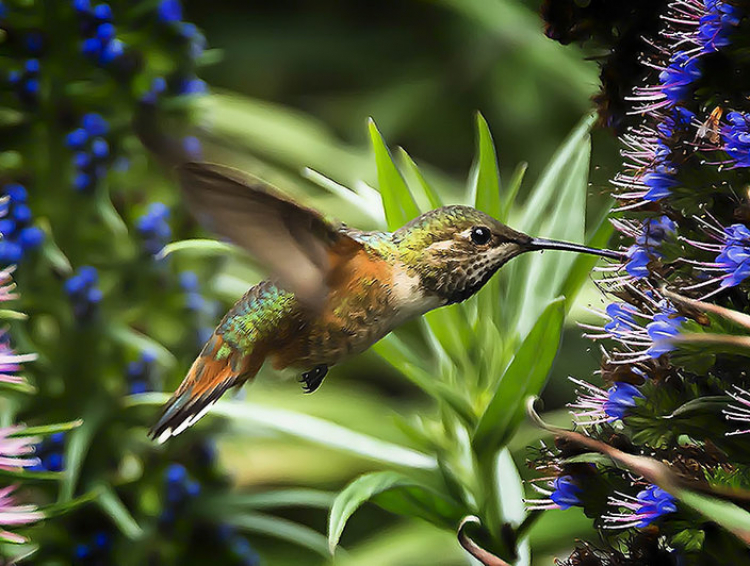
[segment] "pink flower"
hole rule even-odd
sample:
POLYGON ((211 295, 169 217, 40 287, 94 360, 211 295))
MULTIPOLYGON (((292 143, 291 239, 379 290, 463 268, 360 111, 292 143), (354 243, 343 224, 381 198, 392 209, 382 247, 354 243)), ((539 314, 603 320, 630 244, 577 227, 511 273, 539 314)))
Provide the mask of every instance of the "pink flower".
POLYGON ((0 382, 3 382, 16 384, 23 383, 24 379, 20 376, 14 374, 22 369, 21 363, 35 361, 37 358, 37 354, 16 354, 10 345, 6 331, 0 331, 0 382))
POLYGON ((3 527, 9 527, 29 524, 40 520, 44 518, 44 514, 34 505, 29 504, 23 505, 18 505, 14 496, 14 492, 18 486, 16 485, 11 485, 4 488, 0 488, 0 540, 4 540, 13 543, 22 543, 27 542, 27 538, 4 529, 3 527))
POLYGON ((18 468, 35 466, 39 463, 39 459, 30 455, 34 453, 36 444, 41 440, 37 437, 20 436, 16 435, 26 428, 22 425, 16 425, 3 428, 0 428, 0 469, 8 470, 18 468))

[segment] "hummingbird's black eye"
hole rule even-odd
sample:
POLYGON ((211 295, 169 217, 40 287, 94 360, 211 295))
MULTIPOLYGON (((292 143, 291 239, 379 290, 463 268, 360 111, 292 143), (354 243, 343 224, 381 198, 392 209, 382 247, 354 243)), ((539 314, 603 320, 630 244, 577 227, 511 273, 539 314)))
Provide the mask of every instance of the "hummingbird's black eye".
POLYGON ((471 239, 474 244, 479 245, 484 245, 488 243, 491 237, 491 231, 486 227, 473 227, 471 231, 471 239))

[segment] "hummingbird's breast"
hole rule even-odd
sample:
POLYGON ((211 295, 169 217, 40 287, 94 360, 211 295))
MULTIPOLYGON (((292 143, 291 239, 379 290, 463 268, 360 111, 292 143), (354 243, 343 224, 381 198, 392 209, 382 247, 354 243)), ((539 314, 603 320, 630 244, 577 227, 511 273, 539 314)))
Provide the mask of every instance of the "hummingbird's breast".
POLYGON ((322 364, 330 366, 351 355, 361 353, 403 322, 440 305, 436 297, 426 297, 422 291, 418 275, 409 270, 391 250, 367 247, 347 262, 346 267, 336 271, 329 283, 330 293, 322 312, 308 315, 298 334, 284 347, 276 351, 272 356, 274 367, 300 366, 307 369, 322 364))

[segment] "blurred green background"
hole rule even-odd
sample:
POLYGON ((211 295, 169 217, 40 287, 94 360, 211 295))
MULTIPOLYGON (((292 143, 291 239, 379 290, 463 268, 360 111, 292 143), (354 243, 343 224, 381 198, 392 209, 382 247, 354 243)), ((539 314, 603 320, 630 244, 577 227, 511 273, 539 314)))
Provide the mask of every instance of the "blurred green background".
MULTIPOLYGON (((529 164, 523 187, 530 188, 560 143, 589 110, 598 80, 596 66, 576 47, 563 47, 544 36, 537 3, 501 0, 382 1, 378 2, 284 1, 269 3, 217 0, 211 2, 185 1, 186 16, 205 31, 210 47, 222 50, 222 57, 201 73, 215 94, 239 94, 208 107, 204 118, 231 161, 282 186, 305 201, 362 228, 373 221, 344 210, 327 209, 326 193, 302 177, 307 166, 344 185, 375 184, 375 172, 365 121, 372 116, 391 147, 403 146, 425 171, 429 181, 459 199, 475 154, 475 112, 483 113, 495 138, 502 177, 507 180, 521 161, 529 164)), ((296 381, 279 382, 266 373, 244 391, 250 401, 311 414, 384 439, 402 438, 394 416, 430 410, 430 401, 370 352, 333 370, 325 385, 314 396, 303 396, 296 381)), ((271 487, 304 486, 336 491, 362 471, 373 470, 370 462, 261 431, 241 428, 222 442, 222 458, 241 488, 262 491, 271 487)), ((336 565, 466 565, 467 561, 452 536, 424 523, 397 518, 367 504, 351 520, 341 541, 348 554, 337 555, 336 565)), ((601 304, 591 284, 574 307, 552 378, 544 394, 546 411, 558 409, 560 422, 568 422, 563 405, 573 397, 567 376, 588 377, 598 364, 598 354, 574 322, 591 319, 585 308, 601 304)), ((607 131, 594 131, 588 217, 600 217, 609 185, 618 164, 616 141, 607 131)), ((551 564, 552 555, 565 556, 575 537, 586 533, 586 519, 570 510, 557 533, 537 549, 533 564, 551 564)), ((322 563, 320 557, 298 547, 255 536, 251 540, 272 565, 322 563)), ((257 276, 235 264, 218 281, 216 291, 228 301, 241 296, 245 280, 257 276)), ((325 533, 326 513, 323 502, 319 510, 292 506, 280 514, 325 533)), ((514 459, 524 473, 525 445, 540 435, 528 426, 514 441, 514 459)))

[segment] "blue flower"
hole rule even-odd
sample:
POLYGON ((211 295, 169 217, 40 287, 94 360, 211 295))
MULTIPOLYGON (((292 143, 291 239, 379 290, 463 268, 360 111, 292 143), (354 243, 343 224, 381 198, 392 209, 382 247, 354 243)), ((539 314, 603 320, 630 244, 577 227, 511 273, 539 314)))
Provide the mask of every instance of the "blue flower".
POLYGON ((719 0, 704 0, 704 6, 707 13, 700 17, 697 37, 698 41, 702 46, 702 51, 705 53, 715 52, 720 48, 728 46, 731 43, 729 37, 740 21, 742 13, 739 9, 726 2, 719 0))
POLYGON ((675 177, 675 170, 671 167, 664 164, 659 164, 655 169, 644 176, 643 182, 649 189, 643 197, 647 201, 654 202, 660 200, 669 196, 672 188, 679 184, 675 177))
POLYGON ((107 22, 113 20, 113 15, 112 10, 109 4, 104 3, 98 5, 94 7, 93 12, 94 17, 99 20, 107 22))
POLYGON ((95 112, 91 112, 84 115, 81 120, 81 127, 91 136, 103 136, 107 134, 109 130, 109 122, 100 114, 95 112))
POLYGON ((649 248, 654 248, 659 246, 669 235, 674 234, 676 230, 676 226, 674 222, 666 216, 648 219, 643 222, 642 227, 642 233, 636 239, 636 244, 649 248))
POLYGON ((635 406, 637 397, 643 397, 643 394, 639 391, 637 387, 631 384, 622 382, 618 382, 608 389, 608 398, 603 407, 605 414, 616 419, 622 419, 630 408, 635 406))
POLYGON ((182 95, 198 95, 205 94, 208 89, 206 83, 202 80, 196 77, 191 78, 187 78, 180 81, 178 88, 178 93, 182 95))
POLYGON ((59 432, 51 435, 35 446, 35 455, 39 458, 39 462, 34 466, 28 469, 32 471, 45 471, 60 472, 65 469, 64 447, 65 445, 65 433, 59 432))
POLYGON ((603 520, 615 528, 646 527, 659 518, 678 510, 673 496, 659 487, 652 485, 638 493, 636 497, 619 494, 623 497, 609 497, 609 504, 617 507, 620 511, 603 515, 603 520))
POLYGON ((640 232, 636 237, 636 243, 628 249, 627 254, 628 260, 625 267, 627 273, 636 278, 644 278, 649 276, 648 264, 652 259, 664 257, 657 249, 668 236, 675 233, 676 227, 673 221, 664 215, 658 218, 647 219, 642 223, 640 232))
POLYGON ((606 308, 606 313, 611 322, 605 323, 604 330, 610 334, 617 337, 621 337, 632 331, 633 327, 638 327, 638 325, 629 309, 627 303, 611 303, 606 308))
POLYGON ((202 158, 202 145, 200 141, 197 137, 193 136, 188 136, 182 139, 182 143, 183 149, 188 156, 192 159, 198 160, 202 158))
POLYGON ((646 326, 646 330, 649 337, 653 343, 646 352, 654 359, 655 359, 666 353, 673 351, 676 347, 669 341, 673 337, 679 335, 681 326, 687 319, 682 316, 676 316, 676 311, 671 307, 664 307, 662 312, 658 313, 653 316, 653 321, 646 326))
POLYGON ((89 320, 94 316, 103 297, 101 290, 97 287, 98 281, 98 273, 96 269, 90 266, 82 266, 77 273, 66 280, 64 286, 65 291, 71 301, 73 309, 74 315, 79 321, 85 321, 89 320))
POLYGON ((29 32, 24 38, 25 47, 29 52, 33 54, 37 54, 41 52, 44 44, 44 40, 42 34, 35 32, 29 32))
POLYGON ((179 0, 161 0, 157 9, 157 15, 159 20, 166 23, 179 22, 182 18, 182 7, 179 0))
POLYGON ((150 352, 143 352, 138 360, 129 363, 127 367, 126 378, 129 385, 129 394, 136 394, 143 393, 154 390, 155 386, 154 380, 155 364, 156 357, 150 352))
POLYGON ((726 274, 721 281, 720 287, 730 287, 738 285, 750 276, 750 229, 741 224, 736 224, 724 229, 725 240, 720 252, 716 259, 716 265, 722 269, 726 274))
POLYGON ((581 505, 581 502, 577 494, 581 492, 582 488, 576 483, 573 477, 569 475, 557 477, 553 483, 554 490, 549 498, 561 509, 567 509, 571 507, 581 505))
POLYGON ((150 205, 146 213, 137 219, 136 227, 143 240, 145 250, 150 254, 155 255, 167 244, 171 236, 171 230, 168 221, 170 215, 169 210, 163 203, 156 202, 150 205))
POLYGON ((88 142, 89 136, 88 132, 84 128, 79 128, 67 134, 66 140, 66 144, 69 148, 74 149, 83 149, 87 142, 88 142))
POLYGON ((722 128, 721 133, 724 143, 724 149, 734 162, 734 166, 739 167, 750 167, 750 116, 741 112, 728 112, 727 119, 730 125, 722 128))
POLYGON ((671 57, 669 65, 660 73, 659 78, 662 85, 661 90, 665 95, 668 102, 673 105, 678 104, 688 98, 692 86, 701 76, 700 60, 696 57, 692 57, 684 52, 678 52, 671 57))

